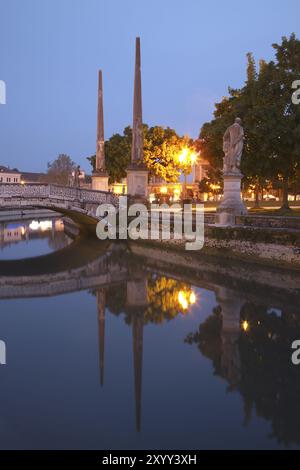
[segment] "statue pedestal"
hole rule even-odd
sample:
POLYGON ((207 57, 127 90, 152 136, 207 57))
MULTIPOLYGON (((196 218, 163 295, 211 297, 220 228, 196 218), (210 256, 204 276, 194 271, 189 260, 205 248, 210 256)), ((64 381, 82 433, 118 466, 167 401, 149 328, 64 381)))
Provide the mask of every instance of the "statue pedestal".
POLYGON ((221 335, 222 345, 221 366, 223 375, 225 376, 231 386, 235 386, 239 383, 241 375, 241 364, 239 346, 238 340, 241 334, 240 313, 245 301, 238 297, 234 291, 225 287, 216 287, 216 298, 222 310, 222 326, 221 335))
POLYGON ((244 204, 241 197, 241 182, 243 175, 240 173, 224 173, 224 188, 223 197, 217 209, 216 218, 216 225, 221 225, 226 226, 235 225, 235 217, 239 215, 247 215, 247 209, 244 204))
POLYGON ((146 201, 148 196, 148 172, 147 168, 142 165, 131 164, 127 169, 127 192, 128 196, 132 198, 133 200, 137 200, 146 201))
POLYGON ((108 192, 108 181, 109 177, 107 173, 103 171, 104 172, 94 172, 92 175, 92 188, 93 190, 104 191, 108 192))

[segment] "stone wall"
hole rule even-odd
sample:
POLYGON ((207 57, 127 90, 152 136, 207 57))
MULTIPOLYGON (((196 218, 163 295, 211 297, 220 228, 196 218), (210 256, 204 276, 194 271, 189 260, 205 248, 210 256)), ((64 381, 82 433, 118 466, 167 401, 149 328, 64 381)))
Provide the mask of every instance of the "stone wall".
POLYGON ((211 225, 209 226, 205 226, 205 240, 213 239, 227 241, 246 241, 253 244, 257 243, 274 244, 286 246, 293 246, 295 249, 300 248, 300 231, 298 230, 277 228, 245 226, 221 227, 211 225))
MULTIPOLYGON (((281 267, 286 267, 300 270, 300 231, 288 229, 283 229, 235 226, 236 227, 220 227, 205 225, 204 247, 201 250, 189 252, 196 256, 203 253, 214 255, 225 259, 238 259, 261 264, 266 264, 281 267)), ((143 242, 150 245, 178 249, 185 251, 185 243, 191 241, 191 238, 178 240, 171 239, 169 240, 150 240, 150 235, 148 240, 144 240, 143 242)))
POLYGON ((236 216, 236 223, 237 225, 261 227, 278 228, 296 229, 300 230, 300 217, 289 217, 266 215, 258 215, 250 214, 246 216, 236 216))
MULTIPOLYGON (((262 215, 254 214, 249 214, 245 216, 236 216, 235 221, 237 226, 238 225, 253 227, 280 228, 296 229, 300 230, 300 217, 292 217, 267 214, 262 215)), ((216 219, 216 214, 212 212, 206 212, 204 215, 205 224, 214 224, 216 219)))

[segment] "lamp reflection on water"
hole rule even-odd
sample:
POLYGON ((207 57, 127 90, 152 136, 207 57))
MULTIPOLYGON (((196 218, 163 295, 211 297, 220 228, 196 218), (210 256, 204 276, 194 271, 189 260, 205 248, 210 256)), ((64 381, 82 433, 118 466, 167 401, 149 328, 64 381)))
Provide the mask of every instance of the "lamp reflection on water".
POLYGON ((52 228, 52 221, 50 220, 44 220, 40 221, 34 220, 29 224, 29 228, 34 231, 39 230, 44 231, 53 229, 52 228))
POLYGON ((183 310, 187 310, 191 304, 192 305, 195 304, 196 300, 196 296, 194 292, 195 291, 190 291, 180 290, 178 293, 178 301, 183 310))

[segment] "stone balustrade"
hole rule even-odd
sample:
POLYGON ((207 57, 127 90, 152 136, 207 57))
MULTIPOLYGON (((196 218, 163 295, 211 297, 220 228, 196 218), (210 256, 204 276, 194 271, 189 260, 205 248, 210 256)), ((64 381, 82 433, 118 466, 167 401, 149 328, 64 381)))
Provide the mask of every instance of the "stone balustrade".
POLYGON ((34 198, 65 201, 74 202, 98 204, 108 203, 118 206, 118 197, 112 193, 108 192, 91 190, 78 188, 61 186, 52 184, 0 184, 0 198, 27 198, 31 199, 34 198))

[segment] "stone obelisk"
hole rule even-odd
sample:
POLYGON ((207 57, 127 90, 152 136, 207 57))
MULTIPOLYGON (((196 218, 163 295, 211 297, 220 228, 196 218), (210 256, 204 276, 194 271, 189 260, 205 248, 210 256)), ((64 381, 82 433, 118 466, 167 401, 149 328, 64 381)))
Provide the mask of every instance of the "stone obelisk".
POLYGON ((144 155, 143 146, 143 132, 142 109, 141 71, 141 63, 140 40, 139 36, 136 40, 135 66, 134 89, 133 122, 132 137, 131 163, 127 169, 127 192, 129 196, 135 200, 146 200, 148 195, 148 171, 143 160, 144 155))
POLYGON ((99 361, 100 379, 100 383, 102 387, 104 383, 104 366, 105 344, 105 317, 106 297, 104 289, 98 289, 96 292, 97 305, 98 315, 98 326, 99 348, 99 361))
POLYGON ((97 125, 97 131, 96 154, 96 160, 95 169, 92 176, 92 189, 106 191, 108 191, 108 174, 106 170, 105 160, 104 139, 104 124, 103 101, 103 93, 102 76, 102 72, 103 71, 99 70, 98 79, 98 102, 97 125))
POLYGON ((146 273, 138 268, 136 268, 134 273, 131 274, 131 279, 127 281, 126 306, 126 311, 131 314, 132 322, 133 354, 134 366, 134 381, 135 397, 136 419, 136 427, 137 431, 141 430, 142 386, 143 349, 144 314, 148 306, 148 283, 146 273))

